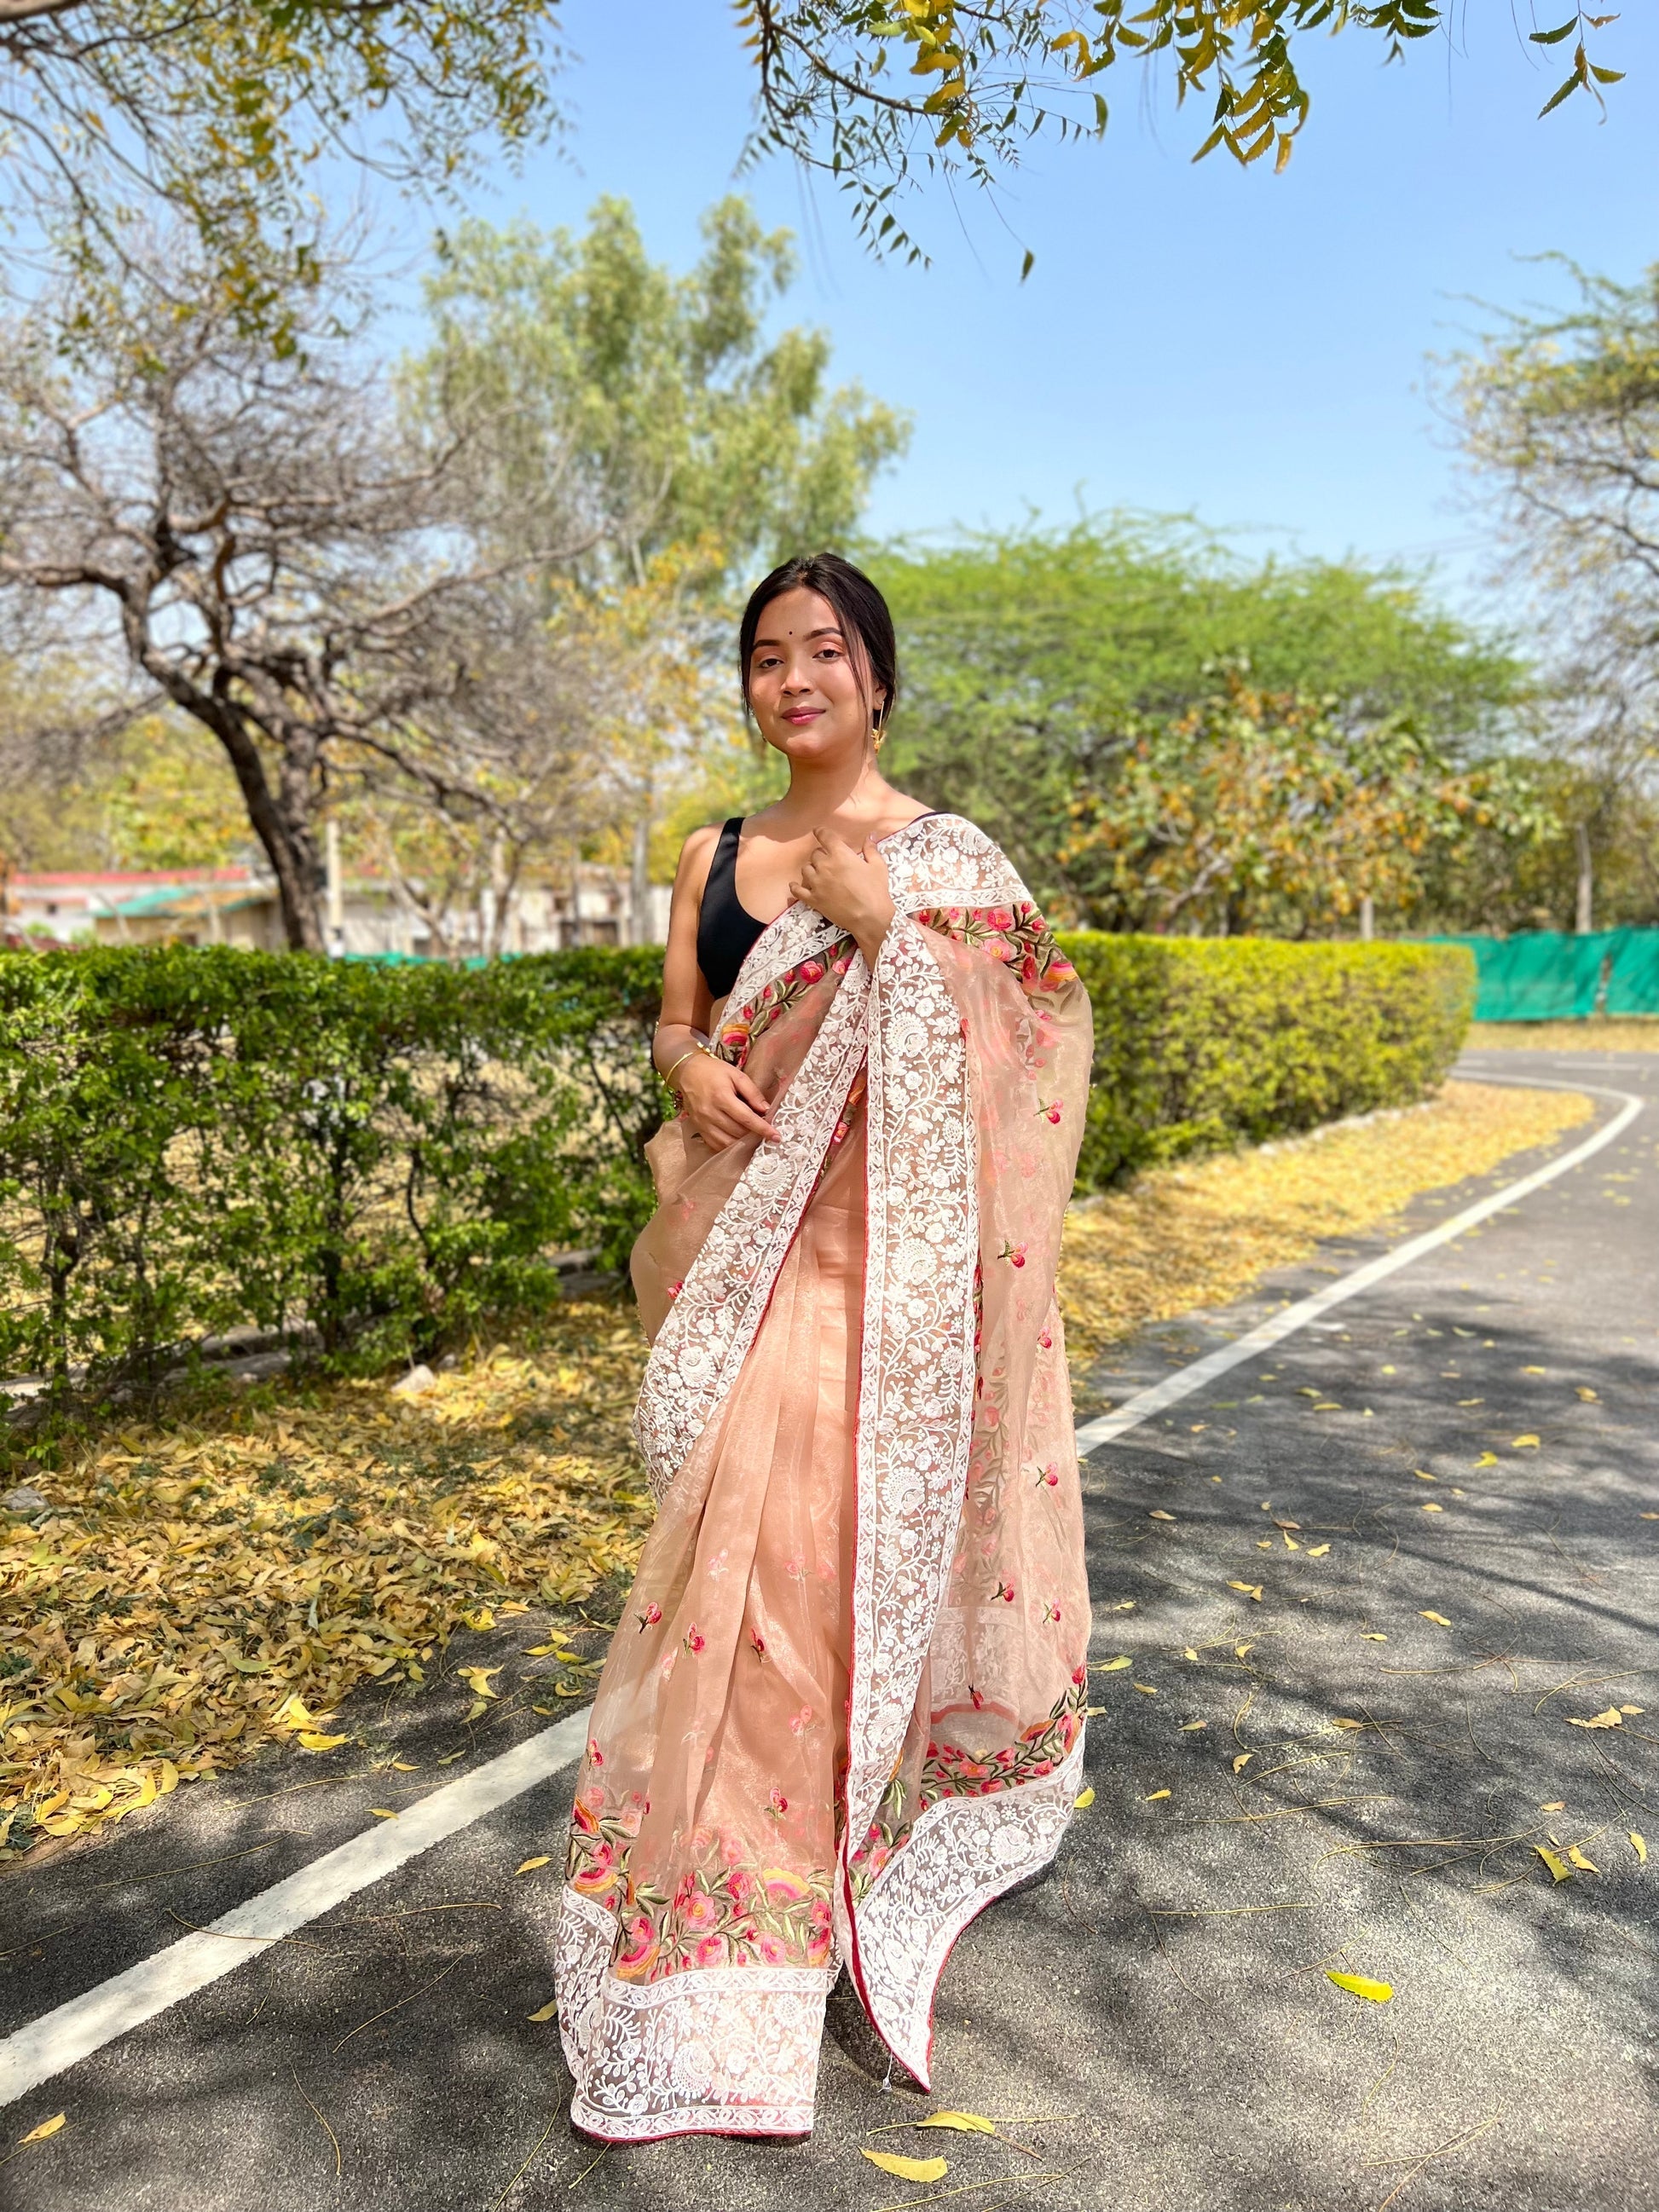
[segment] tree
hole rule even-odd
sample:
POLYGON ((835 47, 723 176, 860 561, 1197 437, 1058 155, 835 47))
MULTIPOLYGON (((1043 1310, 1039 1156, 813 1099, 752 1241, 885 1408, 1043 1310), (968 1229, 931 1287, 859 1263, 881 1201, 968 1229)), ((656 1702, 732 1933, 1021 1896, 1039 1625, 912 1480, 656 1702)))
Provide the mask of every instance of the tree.
MULTIPOLYGON (((1564 771, 1556 780, 1575 806, 1578 927, 1590 927, 1593 879, 1607 865, 1632 879, 1614 858, 1654 817, 1659 796, 1659 264, 1638 284, 1624 286, 1566 264, 1578 297, 1566 313, 1507 315, 1476 352, 1461 357, 1449 395, 1468 459, 1496 499, 1519 574, 1531 584, 1553 668, 1547 745, 1564 771)), ((1654 874, 1653 859, 1636 876, 1654 874)))
MULTIPOLYGON (((1345 27, 1369 32, 1394 61, 1413 43, 1453 29, 1450 0, 739 0, 738 13, 757 67, 759 120, 750 151, 781 150, 830 176, 851 196, 858 228, 878 250, 920 253, 896 212, 903 189, 931 175, 992 186, 1032 140, 1047 135, 1066 142, 1104 134, 1109 113, 1103 86, 1115 65, 1168 57, 1179 100, 1210 101, 1209 130, 1194 158, 1223 149, 1245 165, 1272 153, 1282 169, 1310 109, 1296 64, 1299 45, 1345 27)), ((1615 18, 1577 5, 1561 23, 1532 34, 1533 43, 1552 49, 1572 40, 1571 70, 1542 112, 1580 91, 1595 100, 1622 74, 1591 59, 1590 40, 1615 18)))
POLYGON ((1106 515, 1062 531, 970 536, 933 549, 902 544, 872 550, 868 560, 895 608, 904 682, 890 749, 895 775, 930 804, 966 811, 1002 838, 1040 898, 1073 915, 1096 910, 1061 856, 1074 837, 1073 802, 1083 796, 1107 804, 1124 757, 1146 730, 1174 721, 1217 693, 1224 665, 1240 670, 1260 691, 1330 702, 1321 714, 1349 735, 1403 720, 1456 761, 1477 759, 1500 747, 1528 698, 1528 676, 1505 644, 1473 631, 1436 608, 1421 580, 1399 570, 1317 562, 1244 563, 1223 543, 1182 520, 1106 515))
POLYGON ((531 526, 549 483, 582 501, 593 524, 591 549, 576 571, 584 582, 642 583, 653 562, 674 549, 678 571, 693 546, 709 555, 703 583, 715 588, 758 559, 847 538, 856 524, 873 477, 905 448, 908 421, 855 386, 829 386, 830 339, 824 331, 791 327, 768 343, 763 328, 769 305, 793 283, 796 259, 788 232, 764 233, 746 201, 728 197, 703 216, 704 254, 684 277, 650 260, 627 202, 601 198, 583 235, 470 222, 439 242, 439 266, 425 289, 434 341, 404 372, 404 393, 419 417, 442 419, 462 410, 501 426, 487 451, 497 474, 483 501, 509 531, 531 526))
POLYGON ((1364 899, 1404 924, 1421 905, 1437 864, 1443 879, 1475 830, 1520 842, 1552 825, 1519 767, 1504 761, 1462 769, 1399 716, 1374 726, 1346 730, 1330 715, 1330 702, 1265 690, 1232 670, 1221 690, 1166 723, 1128 728, 1110 785, 1073 799, 1071 835, 1057 855, 1077 903, 1094 927, 1188 933, 1310 935, 1357 913, 1364 899))
MULTIPOLYGON (((536 607, 515 584, 535 559, 486 550, 469 501, 474 424, 417 442, 399 432, 374 374, 358 369, 333 330, 336 304, 325 293, 295 297, 307 347, 276 358, 205 281, 189 314, 168 310, 148 280, 131 287, 127 313, 82 338, 70 365, 58 342, 73 298, 58 291, 14 323, 0 342, 0 591, 64 604, 66 621, 97 627, 138 682, 201 724, 222 746, 274 874, 289 943, 320 950, 319 820, 342 780, 372 769, 443 805, 491 805, 487 766, 523 734, 495 711, 502 685, 526 682, 541 635, 536 607)), ((580 550, 580 525, 568 541, 538 549, 543 562, 580 550)))
POLYGON ((55 252, 97 284, 131 268, 128 229, 135 216, 155 222, 163 209, 192 234, 198 256, 210 269, 219 304, 231 306, 243 327, 266 326, 288 343, 295 337, 293 287, 318 275, 316 223, 306 173, 320 152, 349 155, 405 184, 452 185, 468 172, 473 140, 485 131, 518 149, 556 122, 546 85, 554 0, 243 0, 245 4, 207 9, 167 0, 0 0, 0 48, 8 64, 0 103, 12 213, 25 223, 43 226, 55 252))

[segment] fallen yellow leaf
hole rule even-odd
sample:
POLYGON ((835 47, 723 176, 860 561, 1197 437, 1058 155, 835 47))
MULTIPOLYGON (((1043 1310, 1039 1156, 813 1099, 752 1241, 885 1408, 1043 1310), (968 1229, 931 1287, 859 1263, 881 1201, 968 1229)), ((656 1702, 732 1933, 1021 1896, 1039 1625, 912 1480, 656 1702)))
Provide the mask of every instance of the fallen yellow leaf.
POLYGON ((1095 1792, 1091 1785, 1084 1789, 1073 1800, 1073 1809, 1085 1809, 1095 1802, 1095 1792))
POLYGON ((1547 1811, 1553 1811, 1565 1809, 1565 1801, 1550 1801, 1540 1805, 1540 1809, 1547 1811))
POLYGON ((531 2023, 544 2024, 554 2019, 556 2014, 557 2006, 556 1999, 550 2001, 542 2008, 526 2017, 531 2023))
POLYGON ((1331 1548, 1330 1543, 1327 1542, 1308 1548, 1307 1556, 1310 1559, 1318 1559, 1327 1555, 1331 1548))
POLYGON ((1639 1716, 1644 1712, 1644 1709, 1638 1705, 1627 1703, 1620 1705, 1620 1710, 1621 1713, 1628 1717, 1639 1716))
POLYGON ((1361 1719, 1345 1717, 1336 1717, 1332 1723, 1335 1728, 1349 1730, 1363 1729, 1366 1723, 1361 1719))
POLYGON ((301 1747, 309 1753, 321 1753, 337 1747, 349 1740, 346 1735, 325 1735, 307 1731, 299 1735, 296 1740, 301 1747))
POLYGON ((1133 1685, 1133 1688, 1141 1693, 1155 1695, 1158 1693, 1155 1686, 1135 1681, 1133 1685))
POLYGON ((515 1869, 515 1875, 520 1875, 547 1865, 551 1862, 548 1854, 528 1858, 515 1869))
POLYGON ((943 2179, 948 2171, 948 2161, 942 2157, 912 2159, 896 2154, 870 2150, 866 2147, 860 2154, 879 2169, 904 2180, 919 2183, 931 2183, 943 2179))
POLYGON ((1585 1402, 1597 1402, 1598 1394, 1594 1389, 1584 1386, 1577 1386, 1577 1394, 1580 1400, 1585 1402))
POLYGON ((1484 1451, 1474 1464, 1478 1468, 1498 1464, 1497 1455, 1490 1451, 1484 1451))
POLYGON ((440 1756, 436 1763, 441 1765, 453 1763, 466 1755, 466 1749, 464 1747, 449 1753, 440 1756))
POLYGON ((481 1699, 493 1698, 497 1694, 489 1686, 489 1677, 501 1670, 500 1666, 487 1668, 478 1666, 457 1669, 459 1678, 469 1685, 481 1699))
POLYGON ((1571 1869, 1556 1853, 1540 1844, 1534 1847, 1536 1852, 1550 1871, 1554 1881, 1558 1883, 1571 1878, 1571 1869))
POLYGON ((1242 1642, 1233 1647, 1235 1658, 1242 1660, 1255 1648, 1250 1642, 1242 1642))
POLYGON ((1544 1366, 1534 1364, 1524 1366, 1522 1371, 1527 1374, 1541 1376, 1547 1373, 1547 1370, 1544 1366))
POLYGON ((1182 1656, 1184 1659, 1192 1662, 1196 1662, 1200 1656, 1195 1649, 1188 1647, 1183 1650, 1182 1656))
POLYGON ((1236 1775, 1243 1771, 1255 1755, 1253 1752, 1247 1751, 1237 1755, 1231 1762, 1232 1771, 1236 1775))
POLYGON ((1568 1848, 1567 1856, 1572 1865, 1583 1870, 1598 1874, 1601 1870, 1588 1857, 1580 1846, 1573 1845, 1568 1848))
POLYGON ((50 2138, 65 2125, 66 2113, 61 2112, 41 2123, 19 2140, 22 2145, 50 2138))
POLYGON ((1587 1729, 1601 1729, 1620 1727, 1623 1723, 1623 1716, 1616 1706, 1610 1706, 1600 1714, 1589 1718, 1569 1717, 1568 1724, 1587 1729))
POLYGON ((1206 1719, 1198 1719, 1182 1724, 1181 1732, 1189 1732, 1204 1729, 1208 1726, 1206 1719))
POLYGON ((1172 1793, 1166 1788, 1147 1794, 1144 1802, 1155 1802, 1169 1798, 1172 1793))
POLYGON ((1425 1610, 1420 1613, 1421 1617, 1443 1627, 1449 1628, 1453 1625, 1447 1618, 1432 1610, 1425 1610))
POLYGON ((475 1701, 469 1710, 466 1717, 468 1724, 476 1720, 488 1710, 485 1699, 481 1697, 475 1701))
POLYGON ((371 1808, 370 1810, 373 1817, 384 1820, 392 1820, 398 1817, 395 1811, 386 1808, 371 1808))
POLYGON ((1148 1517, 1164 1522, 1173 1522, 1176 1516, 1160 1509, 1152 1509, 1148 1517))
POLYGON ((1427 1471, 1419 1468, 1416 1468, 1412 1471, 1418 1479, 1429 1482, 1436 1482, 1438 1479, 1436 1475, 1427 1471))
POLYGON ((1108 1674, 1127 1669, 1133 1662, 1127 1655, 1121 1655, 1107 1662, 1097 1663, 1091 1671, 1108 1674))
POLYGON ((417 1765, 413 1763, 399 1759, 394 1759, 391 1764, 394 1771, 405 1772, 418 1771, 417 1765))
POLYGON ((1365 1640, 1384 1642, 1389 1639, 1384 1633, 1373 1632, 1361 1632, 1362 1638, 1365 1640))
POLYGON ((1537 1435, 1528 1433, 1512 1438, 1511 1449, 1539 1448, 1540 1439, 1537 1435))
POLYGON ((1261 1602, 1262 1599, 1262 1587, 1258 1584, 1252 1584, 1238 1580, 1231 1580, 1228 1586, 1233 1589, 1245 1595, 1254 1601, 1261 1602))
POLYGON ((1440 1513, 1445 1510, 1438 1501, 1425 1501, 1419 1509, 1426 1513, 1440 1513))
POLYGON ((995 2123, 989 2118, 970 2112, 947 2110, 933 2113, 915 2124, 919 2128, 939 2127, 963 2132, 993 2134, 996 2132, 995 2123))
POLYGON ((1327 1970, 1327 1978, 1337 1986, 1358 1996, 1374 2002, 1381 2002, 1389 2001, 1395 1993, 1390 1983, 1364 1977, 1327 1970))
POLYGON ((1629 1840, 1638 1859, 1638 1863, 1644 1865, 1647 1863, 1647 1848, 1644 1838, 1638 1832, 1632 1831, 1629 1834, 1629 1840))

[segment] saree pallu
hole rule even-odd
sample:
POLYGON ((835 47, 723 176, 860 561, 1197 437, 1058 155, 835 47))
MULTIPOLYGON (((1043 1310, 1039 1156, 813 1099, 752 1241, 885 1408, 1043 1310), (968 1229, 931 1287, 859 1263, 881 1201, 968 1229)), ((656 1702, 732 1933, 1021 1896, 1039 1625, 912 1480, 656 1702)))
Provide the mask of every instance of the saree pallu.
POLYGON ((773 1100, 778 1139, 712 1152, 681 1119, 652 1144, 659 1206, 634 1249, 633 1276, 652 1347, 635 1424, 659 1508, 598 1689, 575 1798, 556 1944, 559 2015, 579 2127, 617 2142, 699 2130, 789 2136, 810 2130, 825 1998, 843 1963, 878 2035, 926 2087, 935 1986, 955 1936, 984 1905, 1048 1863, 1068 1820, 1081 1766, 1089 1615, 1079 1480, 1054 1273, 1082 1126, 1091 1043, 1088 999, 1021 882, 989 838, 960 817, 931 816, 883 841, 896 914, 872 973, 852 942, 808 908, 792 906, 757 941, 732 989, 718 1044, 773 1100))

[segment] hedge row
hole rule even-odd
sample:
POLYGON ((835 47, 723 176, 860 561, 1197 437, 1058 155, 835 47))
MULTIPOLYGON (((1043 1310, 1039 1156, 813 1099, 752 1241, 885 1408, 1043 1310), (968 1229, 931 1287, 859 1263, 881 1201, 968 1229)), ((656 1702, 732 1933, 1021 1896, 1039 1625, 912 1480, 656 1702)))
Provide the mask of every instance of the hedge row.
POLYGON ((217 949, 0 954, 0 1373, 45 1373, 61 1392, 77 1370, 87 1385, 153 1374, 181 1342, 239 1326, 307 1333, 325 1354, 380 1358, 429 1350, 492 1314, 555 1295, 553 1254, 576 1246, 619 1265, 650 1200, 642 1147, 661 1117, 648 1042, 660 1005, 660 954, 580 950, 468 969, 325 961, 217 949))
MULTIPOLYGON (((660 954, 649 950, 541 955, 469 969, 320 961, 219 949, 113 950, 0 956, 0 1373, 45 1373, 60 1390, 154 1376, 183 1342, 239 1326, 307 1333, 326 1357, 377 1360, 431 1350, 485 1319, 554 1295, 555 1253, 581 1247, 618 1266, 651 1201, 642 1152, 664 1105, 648 1054, 659 1004, 660 954)), ((1079 1186, 1096 1189, 1146 1164, 1422 1097, 1450 1064, 1469 1012, 1474 964, 1461 949, 1083 936, 1062 940, 1095 1000, 1097 1048, 1079 1186)))
POLYGON ((1188 1155, 1306 1130, 1347 1115, 1418 1101, 1440 1080, 1455 1057, 1472 1012, 1476 971, 1463 948, 1441 945, 1161 938, 1078 933, 1060 939, 1091 991, 1095 1018, 1093 1082, 1079 1168, 1079 1188, 1097 1190, 1144 1167, 1188 1155))

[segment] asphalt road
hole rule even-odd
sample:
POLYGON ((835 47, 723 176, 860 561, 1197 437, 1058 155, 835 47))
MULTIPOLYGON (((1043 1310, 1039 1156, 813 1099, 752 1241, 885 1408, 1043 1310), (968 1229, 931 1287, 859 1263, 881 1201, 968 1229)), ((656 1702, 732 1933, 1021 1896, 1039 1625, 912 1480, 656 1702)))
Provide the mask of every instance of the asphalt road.
MULTIPOLYGON (((877 2172, 860 2147, 949 2157, 952 2212, 1010 2204, 1167 2212, 1645 2212, 1659 2204, 1659 1059, 1474 1054, 1462 1072, 1613 1085, 1654 1103, 1601 1155, 1092 1456, 1085 1470, 1095 1620, 1096 1689, 1088 1774, 1094 1790, 1047 1882, 988 1912, 960 1941, 942 1987, 932 2103, 884 2088, 858 2049, 826 2040, 817 2133, 802 2146, 684 2141, 599 2154, 569 2131, 556 2027, 528 2021, 550 1999, 549 1926, 570 1772, 526 1792, 0 2112, 0 2154, 60 2110, 64 2127, 0 2165, 0 2206, 36 2212, 527 2212, 532 2208, 886 2208, 933 2194, 877 2172), (1006 2140, 896 2126, 945 2106, 1003 2118, 1006 2140), (1389 1982, 1392 2001, 1371 2003, 1331 1984, 1326 1968, 1389 1982)), ((462 1724, 470 1694, 451 1675, 416 1700, 348 1707, 362 1744, 320 1759, 278 1755, 164 1801, 97 1847, 21 1865, 0 1884, 0 2039, 198 1928, 538 1729, 533 1680, 485 1735, 462 1724)), ((1348 1239, 1233 1308, 1150 1333, 1096 1378, 1119 1399, 1384 1248, 1348 1239)), ((457 1642, 449 1660, 536 1675, 534 1619, 457 1642)), ((1536 1163, 1531 1155, 1412 1210, 1419 1229, 1536 1163)))

